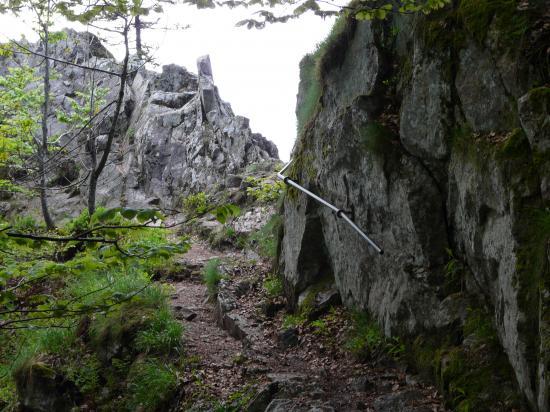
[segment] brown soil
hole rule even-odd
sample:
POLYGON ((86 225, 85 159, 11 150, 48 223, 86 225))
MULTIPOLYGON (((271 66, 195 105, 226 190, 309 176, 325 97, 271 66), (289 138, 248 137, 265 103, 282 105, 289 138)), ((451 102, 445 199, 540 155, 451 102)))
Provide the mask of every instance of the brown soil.
POLYGON ((195 313, 196 317, 190 321, 182 320, 185 327, 185 368, 181 400, 177 410, 247 410, 245 406, 255 394, 271 382, 280 382, 279 391, 274 398, 292 398, 292 410, 310 410, 313 405, 322 410, 351 411, 389 411, 395 408, 399 399, 408 399, 402 411, 443 411, 441 399, 433 387, 418 382, 416 378, 405 373, 403 368, 386 359, 378 359, 367 362, 357 361, 344 347, 351 325, 350 317, 342 307, 335 308, 331 313, 324 316, 322 330, 310 324, 297 328, 299 345, 285 349, 280 345, 278 337, 285 313, 283 309, 272 320, 261 314, 258 308, 267 299, 261 283, 270 270, 265 262, 251 262, 246 260, 242 253, 213 251, 205 243, 197 242, 183 258, 183 265, 193 268, 183 279, 172 280, 175 290, 171 300, 176 313, 195 313), (239 341, 217 326, 213 302, 209 301, 207 291, 196 269, 215 256, 221 258, 229 278, 228 283, 233 286, 245 280, 251 285, 249 291, 237 299, 238 307, 234 312, 245 318, 249 333, 246 339, 239 341), (211 409, 217 404, 220 409, 211 409), (397 400, 392 404, 393 395, 397 400))

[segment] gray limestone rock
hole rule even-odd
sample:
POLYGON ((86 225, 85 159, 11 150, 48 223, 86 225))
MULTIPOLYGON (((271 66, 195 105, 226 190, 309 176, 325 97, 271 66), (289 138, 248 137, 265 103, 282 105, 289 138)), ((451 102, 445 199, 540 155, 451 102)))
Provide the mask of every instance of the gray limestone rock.
MULTIPOLYGON (((530 89, 531 85, 549 83, 519 50, 496 47, 493 39, 502 38, 493 32, 485 45, 466 36, 460 45, 428 46, 421 32, 422 18, 400 16, 395 22, 399 28, 393 38, 383 35, 396 29, 379 22, 348 22, 348 32, 327 46, 323 76, 323 91, 318 109, 294 150, 292 157, 299 160, 294 178, 311 191, 353 215, 354 221, 386 252, 380 257, 362 238, 331 211, 299 192, 286 197, 284 205, 284 231, 279 262, 290 306, 296 307, 302 293, 327 278, 333 278, 345 306, 366 310, 388 336, 427 337, 436 339, 451 330, 460 331, 472 307, 484 307, 495 330, 500 348, 514 372, 507 381, 515 381, 532 410, 544 411, 548 397, 548 356, 539 343, 548 333, 547 317, 548 265, 542 264, 546 248, 535 235, 539 226, 532 216, 546 207, 550 194, 548 87, 530 89), (450 284, 449 261, 460 266, 459 283, 450 284), (374 124, 384 125, 376 136, 369 136, 368 127, 374 124)), ((378 410, 408 410, 400 400, 387 398, 378 402, 378 410)), ((308 84, 302 83, 298 103, 303 104, 308 84)))
POLYGON ((275 208, 269 204, 264 206, 257 206, 252 208, 236 218, 233 223, 233 227, 238 234, 250 235, 252 233, 261 229, 275 212, 275 208))
MULTIPOLYGON (((98 205, 111 206, 178 208, 184 196, 201 191, 217 191, 227 175, 239 175, 247 165, 277 159, 279 154, 274 144, 250 129, 248 119, 234 115, 229 104, 221 100, 213 80, 212 69, 207 55, 198 59, 198 76, 177 65, 164 65, 161 72, 148 71, 136 59, 132 60, 137 72, 133 72, 127 86, 123 112, 119 119, 114 144, 105 169, 98 184, 98 205)), ((60 145, 67 145, 66 151, 85 165, 79 169, 77 179, 85 179, 89 162, 85 149, 84 136, 76 136, 52 114, 60 108, 70 109, 69 99, 78 97, 76 93, 86 91, 89 77, 85 69, 56 62, 51 65, 58 75, 52 82, 52 94, 55 98, 50 119, 51 133, 61 134, 60 145)), ((68 37, 53 48, 53 53, 59 60, 67 60, 115 72, 121 69, 117 63, 95 35, 67 30, 68 37)), ((85 205, 86 189, 84 185, 74 201, 68 202, 70 195, 54 188, 50 194, 51 205, 64 205, 60 208, 52 207, 52 214, 58 219, 77 215, 85 205)), ((110 102, 116 98, 118 78, 107 74, 96 74, 97 86, 107 88, 106 102, 110 102)), ((112 121, 112 104, 102 121, 97 124, 94 130, 99 150, 103 150, 106 137, 112 121)), ((39 58, 17 55, 18 62, 1 59, 0 73, 4 74, 9 65, 21 63, 37 65, 39 58)), ((20 200, 21 204, 33 210, 39 210, 39 203, 20 200)), ((56 183, 56 176, 53 172, 50 180, 56 183)))
POLYGON ((295 401, 288 399, 273 399, 275 400, 271 401, 265 410, 265 412, 283 412, 294 411, 295 401))
POLYGON ((176 306, 174 307, 175 313, 175 317, 178 319, 183 320, 192 321, 197 317, 197 313, 196 313, 190 309, 180 306, 176 306))
POLYGON ((278 339, 279 345, 283 348, 287 348, 298 345, 299 341, 298 332, 296 328, 289 328, 285 329, 278 333, 278 339))
POLYGON ((275 381, 266 385, 260 389, 246 407, 245 412, 264 412, 270 403, 277 392, 278 388, 278 385, 275 381))
POLYGON ((341 299, 339 291, 333 283, 332 285, 322 290, 316 290, 318 286, 317 285, 313 285, 305 289, 298 298, 298 304, 301 308, 306 301, 309 306, 308 309, 308 320, 314 320, 329 311, 331 307, 341 304, 341 299))
POLYGON ((462 110, 473 130, 480 132, 503 131, 510 130, 517 122, 517 114, 514 107, 514 102, 507 93, 489 52, 481 48, 474 42, 470 42, 466 48, 460 51, 459 67, 455 82, 462 110))
POLYGON ((243 178, 241 176, 229 174, 226 178, 226 186, 229 188, 239 188, 243 180, 243 178))
POLYGON ((182 107, 190 100, 196 95, 192 92, 177 93, 173 92, 168 92, 158 91, 153 93, 149 101, 152 104, 163 106, 173 109, 178 109, 182 107))
POLYGON ((379 397, 374 401, 374 408, 376 412, 429 412, 433 410, 430 407, 426 406, 419 406, 415 405, 415 401, 422 399, 422 395, 414 390, 408 390, 399 392, 387 394, 379 397))
POLYGON ((518 99, 518 108, 521 124, 529 140, 532 149, 541 152, 550 150, 550 91, 545 87, 541 87, 532 90, 518 99))
POLYGON ((400 127, 401 141, 408 151, 415 155, 429 160, 433 159, 440 160, 445 159, 449 152, 449 121, 451 94, 451 74, 449 68, 450 54, 445 54, 437 58, 429 55, 425 56, 425 52, 417 42, 414 49, 412 83, 411 87, 406 89, 401 108, 400 127))
POLYGON ((38 412, 47 412, 52 411, 69 412, 77 405, 81 397, 75 384, 50 366, 42 362, 36 361, 30 361, 17 371, 15 378, 17 386, 17 390, 20 397, 20 410, 38 412))

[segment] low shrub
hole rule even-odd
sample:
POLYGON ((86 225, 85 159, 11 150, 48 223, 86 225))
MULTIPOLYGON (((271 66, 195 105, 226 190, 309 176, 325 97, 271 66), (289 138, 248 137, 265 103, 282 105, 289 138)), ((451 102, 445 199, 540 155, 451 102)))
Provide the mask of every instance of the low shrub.
MULTIPOLYGON (((166 231, 151 228, 129 229, 96 229, 97 236, 118 240, 118 245, 89 242, 74 248, 73 252, 58 260, 59 252, 66 252, 74 243, 63 244, 27 241, 19 242, 7 236, 0 236, 0 303, 5 302, 15 308, 20 307, 29 308, 30 314, 6 311, 0 315, 0 322, 15 322, 16 329, 0 336, 0 410, 16 410, 16 381, 27 377, 28 365, 42 365, 64 379, 101 410, 162 410, 165 400, 170 398, 177 381, 172 370, 181 341, 182 327, 169 310, 167 285, 151 283, 152 269, 170 260, 174 254, 186 251, 185 241, 175 244, 167 238, 166 231), (8 281, 13 282, 15 293, 5 294, 2 286, 8 281), (101 391, 104 386, 107 390, 107 396, 101 391)), ((56 237, 79 232, 90 227, 126 225, 135 218, 139 222, 149 221, 157 217, 156 211, 115 208, 110 210, 99 208, 89 220, 86 211, 57 232, 56 237)), ((36 224, 32 218, 18 219, 16 230, 26 233, 46 230, 36 224)))
POLYGON ((371 319, 365 312, 356 311, 351 314, 352 325, 345 347, 360 360, 377 360, 385 356, 389 356, 394 359, 398 359, 405 353, 405 345, 398 338, 386 337, 376 322, 371 319))
POLYGON ((269 203, 276 202, 281 196, 284 192, 285 188, 284 182, 280 181, 272 181, 268 179, 263 179, 252 177, 248 177, 244 180, 249 185, 247 188, 247 194, 256 200, 263 203, 269 203))
POLYGON ((183 209, 189 213, 197 215, 201 215, 207 212, 209 206, 209 202, 207 196, 204 192, 199 192, 195 194, 190 195, 183 200, 183 209))

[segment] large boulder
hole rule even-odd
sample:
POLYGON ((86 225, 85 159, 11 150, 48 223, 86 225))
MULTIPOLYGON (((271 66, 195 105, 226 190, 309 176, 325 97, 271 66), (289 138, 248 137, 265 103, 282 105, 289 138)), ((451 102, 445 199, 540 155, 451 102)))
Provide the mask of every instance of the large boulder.
MULTIPOLYGON (((512 34, 500 19, 491 26, 484 42, 446 16, 457 16, 457 11, 450 7, 436 16, 398 16, 385 22, 348 22, 346 30, 335 32, 318 59, 322 92, 318 107, 299 138, 292 156, 296 162, 288 173, 301 184, 352 215, 356 223, 385 249, 381 256, 337 215, 302 193, 291 190, 284 203, 284 230, 280 261, 290 305, 296 307, 300 294, 329 277, 333 277, 345 305, 367 311, 378 321, 387 335, 400 336, 409 343, 411 362, 429 359, 426 370, 438 370, 441 389, 448 392, 460 382, 466 395, 451 406, 484 405, 496 400, 465 383, 486 372, 512 387, 517 383, 524 407, 543 412, 548 407, 549 259, 547 249, 548 234, 540 219, 548 219, 549 179, 548 87, 536 87, 549 82, 541 63, 523 54, 531 45, 509 40, 512 34), (500 364, 491 363, 489 355, 474 358, 466 348, 466 337, 482 335, 487 330, 482 348, 491 347, 500 364), (446 355, 463 363, 452 371, 442 362, 446 355)), ((533 14, 525 14, 527 29, 523 42, 531 38, 531 27, 540 27, 533 14)), ((298 103, 304 103, 312 80, 302 83, 298 103)), ((301 67, 313 64, 309 55, 301 67)))

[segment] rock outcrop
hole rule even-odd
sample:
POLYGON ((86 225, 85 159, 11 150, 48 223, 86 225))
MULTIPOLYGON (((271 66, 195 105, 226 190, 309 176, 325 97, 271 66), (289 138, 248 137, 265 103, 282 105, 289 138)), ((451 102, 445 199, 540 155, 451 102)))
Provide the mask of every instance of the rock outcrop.
MULTIPOLYGON (((127 86, 123 112, 119 120, 118 130, 113 149, 98 185, 98 204, 108 206, 151 207, 176 208, 183 197, 192 192, 223 189, 226 175, 236 173, 249 164, 279 158, 276 146, 261 135, 250 131, 248 118, 234 115, 230 105, 221 99, 213 80, 212 69, 208 55, 198 59, 198 75, 192 74, 181 66, 165 65, 160 73, 149 71, 137 59, 131 60, 131 76, 127 86)), ((57 59, 78 64, 70 65, 54 61, 51 66, 56 75, 52 83, 53 107, 49 122, 52 135, 60 136, 59 143, 63 150, 53 155, 49 163, 50 196, 54 214, 59 218, 77 213, 85 206, 86 182, 90 161, 85 149, 87 137, 96 137, 100 151, 111 124, 113 104, 100 114, 91 132, 78 133, 78 128, 71 129, 60 121, 56 111, 72 112, 71 102, 73 98, 83 104, 77 93, 89 93, 92 77, 98 90, 106 90, 105 103, 115 100, 118 89, 118 77, 107 73, 121 71, 118 63, 96 37, 90 34, 66 30, 67 37, 56 44, 52 53, 57 59), (102 69, 104 73, 85 70, 86 66, 102 69)), ((16 54, 15 59, 4 59, 1 72, 5 74, 7 67, 23 62, 38 65, 41 57, 16 54)), ((11 207, 17 208, 14 201, 3 205, 4 209, 11 207)), ((26 45, 33 50, 36 45, 26 45)))
POLYGON ((503 406, 517 384, 524 408, 547 412, 549 403, 550 285, 548 244, 549 196, 550 95, 546 46, 549 36, 548 10, 541 5, 500 5, 483 17, 491 24, 472 27, 481 9, 465 0, 427 17, 395 16, 392 21, 371 23, 349 20, 340 26, 319 52, 301 65, 303 75, 298 101, 305 105, 312 88, 309 65, 316 64, 320 74, 317 85, 322 91, 316 111, 306 124, 293 153, 294 163, 289 176, 353 215, 356 222, 386 249, 381 257, 335 214, 299 192, 290 191, 284 206, 284 232, 280 260, 286 293, 294 306, 305 288, 332 275, 345 304, 368 311, 382 326, 387 335, 400 336, 407 341, 412 364, 436 378, 453 407, 487 410, 503 406), (502 356, 482 354, 488 346, 494 355, 501 350, 502 356))

